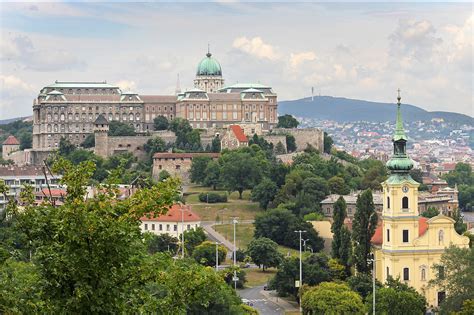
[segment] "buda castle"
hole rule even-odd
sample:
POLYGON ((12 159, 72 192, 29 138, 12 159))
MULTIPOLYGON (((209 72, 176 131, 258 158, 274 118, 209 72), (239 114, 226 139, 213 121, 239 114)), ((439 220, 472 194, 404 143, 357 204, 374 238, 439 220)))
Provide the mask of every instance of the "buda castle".
POLYGON ((123 91, 117 86, 103 82, 57 82, 43 87, 33 104, 33 151, 50 151, 58 147, 60 138, 64 137, 79 146, 88 135, 94 132, 94 123, 101 114, 108 122, 119 121, 132 125, 137 133, 144 135, 153 131, 153 119, 161 115, 171 120, 178 117, 187 119, 193 128, 204 129, 220 128, 231 125, 245 123, 255 125, 258 130, 267 131, 271 130, 277 125, 277 96, 269 85, 242 83, 225 86, 221 66, 209 51, 198 65, 193 89, 181 92, 178 87, 175 95, 143 95, 129 91, 123 91))

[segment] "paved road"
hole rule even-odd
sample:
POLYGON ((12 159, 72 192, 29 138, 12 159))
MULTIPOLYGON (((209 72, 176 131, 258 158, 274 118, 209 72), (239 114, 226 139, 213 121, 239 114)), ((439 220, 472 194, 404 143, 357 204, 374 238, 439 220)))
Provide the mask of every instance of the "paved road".
MULTIPOLYGON (((229 249, 228 253, 227 254, 228 258, 232 258, 232 253, 234 249, 233 242, 232 242, 228 240, 222 235, 213 229, 213 226, 217 224, 213 221, 202 221, 201 224, 202 228, 208 233, 209 239, 210 237, 213 241, 217 241, 221 243, 227 248, 229 249)), ((243 220, 239 222, 242 223, 250 224, 254 222, 254 220, 243 220)))
POLYGON ((249 300, 254 306, 251 306, 258 310, 260 315, 275 315, 275 314, 279 315, 284 314, 284 309, 275 303, 269 300, 259 292, 263 290, 263 286, 258 286, 258 287, 243 289, 237 292, 241 298, 249 300))

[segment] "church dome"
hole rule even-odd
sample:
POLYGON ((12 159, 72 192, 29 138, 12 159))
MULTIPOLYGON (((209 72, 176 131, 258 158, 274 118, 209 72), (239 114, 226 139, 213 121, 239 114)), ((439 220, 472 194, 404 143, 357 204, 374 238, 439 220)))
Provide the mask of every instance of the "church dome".
POLYGON ((205 58, 201 60, 198 66, 196 75, 202 75, 207 76, 205 75, 214 76, 222 76, 222 72, 221 67, 219 63, 216 59, 212 58, 212 54, 208 51, 205 58))

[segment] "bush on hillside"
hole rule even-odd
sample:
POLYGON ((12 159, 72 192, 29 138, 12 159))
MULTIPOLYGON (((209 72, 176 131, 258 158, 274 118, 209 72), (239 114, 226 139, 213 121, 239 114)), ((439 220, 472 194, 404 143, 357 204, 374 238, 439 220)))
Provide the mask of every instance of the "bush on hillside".
POLYGON ((222 195, 217 193, 211 192, 207 193, 200 193, 199 195, 199 199, 201 202, 214 203, 221 203, 229 201, 226 194, 222 195))

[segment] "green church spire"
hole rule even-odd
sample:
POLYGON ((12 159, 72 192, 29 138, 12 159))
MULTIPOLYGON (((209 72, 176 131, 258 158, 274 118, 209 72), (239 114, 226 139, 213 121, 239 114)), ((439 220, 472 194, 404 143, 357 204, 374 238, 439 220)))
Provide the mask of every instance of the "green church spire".
POLYGON ((395 132, 393 140, 396 141, 402 139, 407 140, 407 139, 403 125, 403 123, 401 115, 401 102, 400 89, 398 89, 397 106, 397 112, 396 125, 395 132))
POLYGON ((393 140, 394 149, 392 158, 387 162, 387 166, 390 171, 398 173, 408 173, 413 167, 413 162, 408 156, 406 152, 406 145, 407 139, 403 125, 401 114, 401 102, 400 89, 398 89, 397 106, 397 110, 396 125, 393 140))

